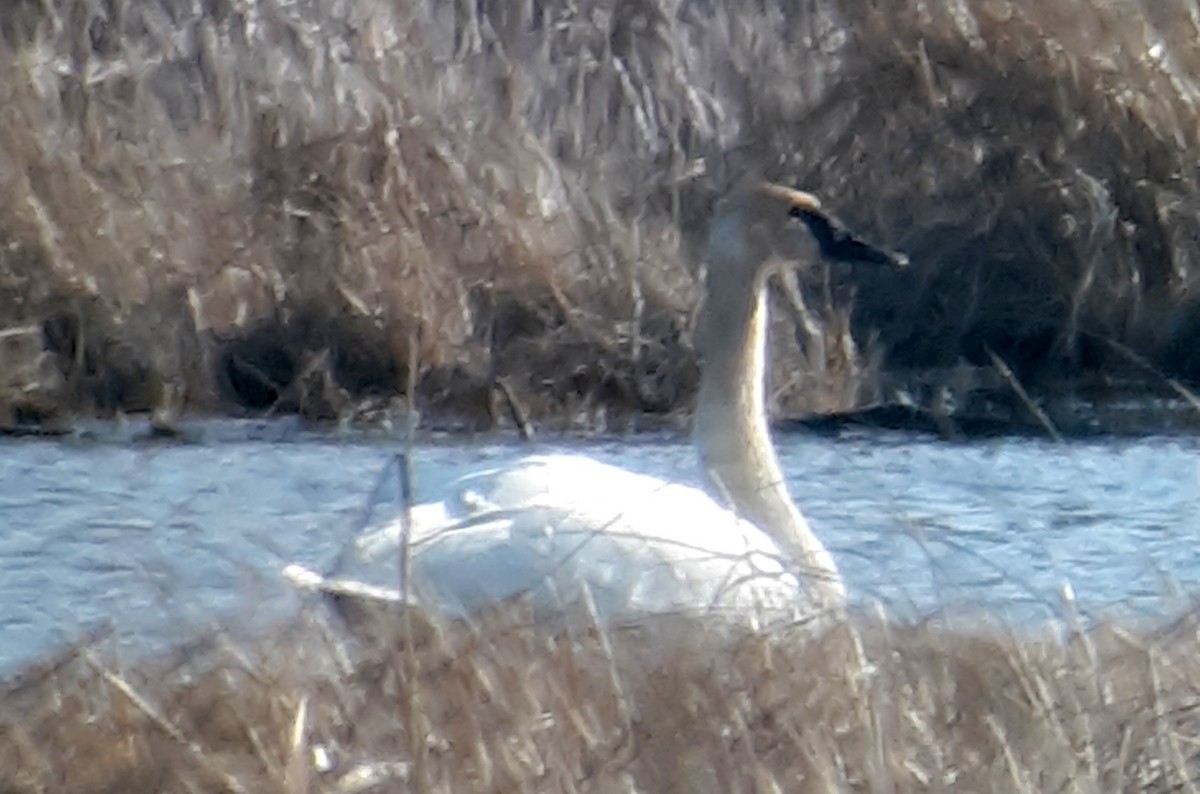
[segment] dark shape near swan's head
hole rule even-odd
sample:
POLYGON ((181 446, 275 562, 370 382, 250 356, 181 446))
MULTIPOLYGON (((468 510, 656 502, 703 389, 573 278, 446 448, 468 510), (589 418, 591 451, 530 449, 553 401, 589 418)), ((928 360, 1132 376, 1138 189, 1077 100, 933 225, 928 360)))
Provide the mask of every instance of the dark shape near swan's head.
POLYGON ((814 194, 775 183, 750 180, 748 184, 733 192, 733 204, 741 208, 745 220, 743 225, 749 227, 772 216, 772 207, 783 205, 790 217, 802 221, 815 240, 822 258, 831 262, 878 265, 893 267, 906 267, 909 261, 905 255, 883 249, 858 237, 822 208, 819 198, 814 194))
POLYGON ((908 257, 902 254, 890 252, 864 241, 856 236, 837 220, 819 208, 793 205, 790 210, 790 215, 803 221, 817 242, 821 254, 825 259, 836 262, 875 264, 896 267, 908 266, 908 257))

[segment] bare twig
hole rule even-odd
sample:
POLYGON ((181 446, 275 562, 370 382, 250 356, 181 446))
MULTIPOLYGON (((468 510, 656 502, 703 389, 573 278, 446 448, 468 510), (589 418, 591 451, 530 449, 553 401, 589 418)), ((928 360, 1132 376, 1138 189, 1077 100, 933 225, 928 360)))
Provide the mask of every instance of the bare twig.
POLYGON ((1038 421, 1053 440, 1057 442, 1062 442, 1063 438, 1043 409, 1032 399, 1016 377, 1009 366, 996 354, 989 348, 987 352, 994 366, 1001 375, 1006 380, 1025 406, 1038 421))
POLYGON ((523 441, 530 441, 533 437, 534 431, 529 419, 528 412, 516 396, 508 379, 500 376, 495 382, 509 409, 510 415, 520 434, 523 441))
POLYGON ((97 660, 90 651, 86 651, 83 656, 84 660, 112 686, 118 691, 159 730, 186 749, 204 770, 228 789, 236 794, 245 794, 248 790, 232 775, 216 765, 199 745, 191 740, 175 725, 163 716, 123 678, 111 671, 97 660))

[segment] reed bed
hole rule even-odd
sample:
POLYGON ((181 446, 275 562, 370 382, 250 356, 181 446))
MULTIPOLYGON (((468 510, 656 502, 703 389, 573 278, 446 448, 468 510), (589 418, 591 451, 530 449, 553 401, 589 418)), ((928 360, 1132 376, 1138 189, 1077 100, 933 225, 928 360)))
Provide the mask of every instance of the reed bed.
POLYGON ((964 407, 1015 419, 1023 408, 1011 384, 1022 382, 1034 400, 1057 387, 1102 393, 1174 377, 1196 380, 1197 140, 1196 90, 1200 21, 1188 0, 1096 0, 919 2, 677 3, 648 0, 530 3, 314 0, 18 2, 0 20, 0 427, 69 425, 74 415, 142 411, 300 412, 318 421, 383 411, 404 391, 411 358, 422 412, 472 428, 492 426, 510 411, 559 426, 600 426, 620 415, 685 413, 698 380, 689 331, 706 216, 716 195, 747 170, 812 189, 866 237, 910 254, 910 272, 866 279, 816 270, 778 294, 774 400, 788 416, 840 411, 894 401, 928 405, 948 389, 964 407))
POLYGON ((351 639, 332 619, 316 617, 249 644, 216 637, 146 663, 125 667, 102 645, 84 645, 12 680, 0 701, 0 763, 6 792, 221 792, 548 791, 661 792, 884 791, 1161 792, 1194 790, 1197 779, 1197 624, 1193 615, 1154 631, 1132 631, 1113 626, 1032 636, 997 628, 949 629, 936 623, 901 625, 878 618, 862 618, 817 637, 781 632, 763 634, 694 618, 668 617, 608 630, 584 622, 557 634, 534 628, 521 608, 505 608, 468 627, 410 615, 408 629, 371 640, 351 639))

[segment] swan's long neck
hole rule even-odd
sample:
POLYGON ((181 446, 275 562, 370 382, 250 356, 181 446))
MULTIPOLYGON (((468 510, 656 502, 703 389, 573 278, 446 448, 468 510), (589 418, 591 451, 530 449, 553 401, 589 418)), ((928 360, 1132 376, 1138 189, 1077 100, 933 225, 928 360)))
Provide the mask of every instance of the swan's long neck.
POLYGON ((791 555, 813 599, 822 607, 836 608, 845 602, 845 589, 834 561, 792 501, 768 429, 765 397, 767 358, 767 291, 765 274, 730 285, 711 283, 697 323, 698 341, 704 335, 701 385, 693 432, 703 472, 718 498, 722 498, 740 515, 771 535, 784 552, 791 555))

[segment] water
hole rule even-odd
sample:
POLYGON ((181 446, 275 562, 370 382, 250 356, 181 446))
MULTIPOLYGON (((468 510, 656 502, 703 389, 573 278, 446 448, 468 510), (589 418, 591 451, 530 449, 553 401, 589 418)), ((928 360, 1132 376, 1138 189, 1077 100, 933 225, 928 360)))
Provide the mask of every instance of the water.
MULTIPOLYGON (((144 645, 179 637, 185 626, 264 625, 294 610, 297 597, 278 581, 278 568, 290 561, 323 569, 358 525, 370 493, 395 450, 390 442, 347 441, 289 432, 285 426, 221 425, 206 427, 203 445, 159 445, 106 441, 5 440, 0 447, 0 669, 10 669, 99 624, 112 620, 129 643, 144 645)), ((957 611, 991 613, 1009 621, 1035 622, 1060 613, 1062 585, 1069 582, 1084 614, 1138 616, 1177 609, 1200 584, 1200 496, 1199 439, 1187 437, 1087 441, 1061 445, 1024 438, 952 444, 903 434, 861 433, 834 439, 793 433, 777 439, 794 494, 822 538, 833 548, 856 601, 881 600, 904 614, 931 614, 949 604, 957 611)), ((633 440, 542 443, 537 450, 572 449, 643 471, 674 477, 691 476, 691 450, 678 439, 640 438, 633 440)), ((437 484, 484 461, 494 462, 529 451, 531 447, 428 442, 419 449, 418 483, 437 484)))

